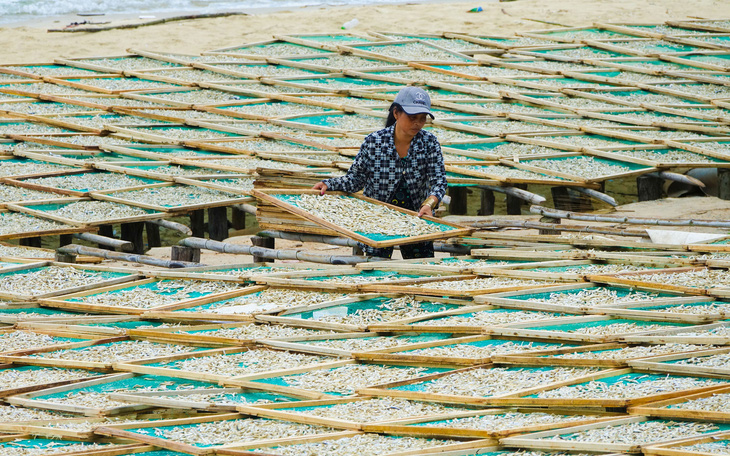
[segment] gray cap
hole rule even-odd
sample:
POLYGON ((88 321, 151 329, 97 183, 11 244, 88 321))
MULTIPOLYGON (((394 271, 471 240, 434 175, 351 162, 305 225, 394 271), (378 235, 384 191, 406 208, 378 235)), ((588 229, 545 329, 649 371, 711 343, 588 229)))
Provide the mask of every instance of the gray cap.
POLYGON ((410 115, 424 113, 434 117, 430 110, 431 106, 430 98, 426 91, 418 87, 408 86, 400 90, 396 96, 394 102, 400 105, 405 113, 410 115))

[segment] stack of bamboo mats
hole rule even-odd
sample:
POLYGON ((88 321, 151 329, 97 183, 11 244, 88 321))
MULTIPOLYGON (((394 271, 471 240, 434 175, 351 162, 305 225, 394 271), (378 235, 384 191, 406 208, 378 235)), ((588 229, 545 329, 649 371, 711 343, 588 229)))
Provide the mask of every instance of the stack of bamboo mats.
MULTIPOLYGON (((0 65, 0 205, 0 239, 93 232, 102 224, 156 220, 175 214, 242 203, 255 194, 262 228, 348 236, 378 247, 450 236, 475 247, 469 257, 366 263, 350 268, 301 263, 252 263, 169 271, 55 263, 47 250, 0 244, 0 446, 2 455, 317 455, 636 454, 674 456, 727 454, 730 389, 730 332, 727 328, 730 277, 726 239, 713 244, 674 246, 560 235, 516 236, 465 230, 439 219, 425 220, 424 232, 384 233, 314 217, 304 208, 308 187, 325 177, 344 173, 366 134, 383 126, 385 110, 403 84, 419 84, 431 92, 437 120, 427 126, 441 141, 451 185, 502 188, 537 184, 610 192, 609 181, 646 174, 677 179, 671 172, 700 167, 725 168, 729 162, 728 20, 638 24, 597 24, 591 28, 546 30, 509 37, 452 33, 409 35, 386 32, 290 35, 192 56, 140 50, 121 56, 63 59, 51 63, 0 65)), ((359 204, 375 204, 358 196, 332 195, 359 204)))

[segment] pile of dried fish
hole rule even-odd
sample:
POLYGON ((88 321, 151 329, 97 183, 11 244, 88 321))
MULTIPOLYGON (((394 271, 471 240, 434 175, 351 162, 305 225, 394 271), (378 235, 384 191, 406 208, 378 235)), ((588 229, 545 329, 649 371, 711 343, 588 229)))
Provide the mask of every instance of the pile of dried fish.
POLYGON ((661 324, 615 323, 612 323, 604 325, 586 326, 574 329, 564 330, 557 330, 571 333, 598 336, 603 336, 624 334, 659 330, 672 328, 672 325, 661 324))
POLYGON ((350 314, 341 314, 337 312, 333 312, 329 314, 323 314, 315 318, 319 321, 364 326, 380 322, 384 322, 397 320, 425 315, 433 312, 433 310, 426 309, 422 303, 409 296, 399 298, 395 298, 378 305, 374 308, 369 309, 365 308, 355 310, 355 312, 350 314))
POLYGON ((642 346, 636 346, 607 350, 576 352, 550 356, 549 357, 575 359, 630 359, 664 355, 683 352, 688 352, 713 348, 711 345, 700 345, 686 344, 671 343, 667 344, 642 346))
POLYGON ((649 301, 656 299, 659 295, 655 293, 631 290, 625 293, 616 289, 601 287, 582 289, 578 291, 558 292, 553 292, 546 298, 528 297, 526 300, 530 302, 540 302, 566 306, 588 306, 592 307, 605 306, 622 302, 649 301))
POLYGON ((77 190, 88 189, 91 191, 100 191, 132 187, 142 185, 144 181, 137 178, 117 173, 84 173, 82 174, 76 174, 60 176, 37 178, 24 180, 24 182, 47 187, 71 190, 77 190))
POLYGON ((681 446, 681 450, 684 451, 704 453, 723 454, 730 454, 730 447, 728 447, 728 443, 727 439, 722 441, 717 441, 707 442, 690 445, 685 445, 681 446))
POLYGON ((429 423, 429 426, 467 429, 478 429, 496 432, 506 430, 511 430, 528 427, 559 423, 566 423, 566 427, 572 422, 595 418, 590 416, 580 415, 563 415, 538 412, 532 413, 510 412, 496 414, 488 414, 470 417, 458 418, 445 421, 441 421, 429 423))
POLYGON ((557 159, 553 160, 549 159, 530 160, 529 164, 542 168, 587 178, 597 178, 605 176, 630 172, 632 168, 615 163, 611 163, 590 157, 571 157, 573 158, 557 159))
POLYGON ((433 347, 414 350, 408 350, 407 355, 434 356, 439 356, 453 358, 486 358, 493 355, 519 353, 539 349, 539 346, 535 346, 533 342, 525 341, 505 341, 504 343, 479 345, 475 343, 469 344, 467 343, 433 347))
POLYGON ((314 407, 296 411, 299 413, 314 416, 325 417, 357 422, 373 422, 384 421, 414 417, 435 415, 465 411, 469 409, 432 403, 420 402, 397 398, 383 397, 365 400, 340 403, 325 407, 314 407))
POLYGON ((387 207, 350 197, 330 195, 301 195, 298 199, 292 200, 292 204, 326 221, 355 232, 409 236, 414 236, 424 234, 438 233, 444 230, 444 226, 429 222, 418 217, 394 210, 387 207))
POLYGON ((411 452, 445 445, 458 443, 457 441, 408 437, 399 437, 376 434, 361 434, 356 436, 306 443, 301 443, 293 445, 284 445, 273 448, 259 448, 252 451, 285 456, 319 455, 326 456, 349 456, 355 454, 362 456, 379 456, 392 453, 411 452))
POLYGON ((511 323, 533 320, 542 320, 560 318, 559 314, 546 312, 530 311, 495 310, 497 311, 481 311, 463 315, 457 315, 417 322, 418 325, 439 326, 480 326, 501 325, 511 323))
POLYGON ((662 421, 645 421, 643 422, 631 423, 586 430, 570 434, 557 435, 547 438, 551 440, 562 440, 582 442, 598 442, 608 444, 618 443, 623 444, 645 444, 679 438, 686 438, 720 429, 716 425, 707 423, 662 421))
POLYGON ((565 368, 561 367, 542 370, 534 369, 486 368, 479 368, 462 371, 437 378, 423 385, 423 390, 430 393, 452 395, 462 395, 476 397, 484 397, 500 395, 576 378, 598 372, 596 368, 565 368))
POLYGON ((728 400, 730 400, 730 393, 721 393, 717 394, 713 394, 710 396, 702 398, 694 399, 672 405, 671 408, 676 409, 692 410, 715 411, 720 411, 725 412, 727 409, 728 400))
POLYGON ((212 306, 205 311, 221 314, 248 314, 264 312, 279 308, 287 308, 307 305, 311 305, 334 300, 345 297, 347 295, 336 293, 326 293, 314 291, 307 291, 284 289, 270 288, 259 292, 224 301, 212 306))
MULTIPOLYGON (((240 195, 228 193, 216 190, 201 187, 183 186, 166 186, 168 187, 146 188, 135 190, 111 193, 110 196, 114 197, 127 201, 159 206, 168 207, 177 207, 210 203, 240 198, 240 195)), ((198 169, 194 172, 198 175, 208 173, 209 175, 211 170, 203 172, 198 169)))
POLYGON ((449 280, 409 285, 410 288, 436 289, 441 290, 459 291, 482 290, 494 289, 512 287, 526 287, 538 285, 545 285, 553 283, 553 281, 545 280, 527 280, 498 277, 486 277, 481 278, 462 280, 449 280))
POLYGON ((13 423, 37 420, 58 420, 66 418, 72 418, 75 416, 57 412, 7 405, 0 405, 0 423, 13 423))
POLYGON ((0 334, 0 352, 8 352, 33 348, 38 347, 36 348, 62 343, 62 340, 52 336, 40 333, 36 333, 27 331, 14 331, 12 332, 0 334))
POLYGON ((80 201, 61 206, 57 209, 48 210, 47 213, 68 219, 83 222, 94 222, 129 218, 149 214, 146 210, 126 205, 107 201, 80 201))
POLYGON ((718 354, 714 355, 700 357, 694 357, 682 360, 676 361, 676 364, 681 365, 686 365, 706 367, 716 367, 725 368, 730 365, 730 354, 718 354))
POLYGON ((371 337, 355 338, 329 339, 318 341, 310 341, 306 342, 307 346, 325 347, 342 350, 356 352, 386 349, 414 342, 407 337, 403 338, 395 336, 388 337, 371 337))
POLYGON ((37 353, 28 356, 35 358, 43 358, 110 363, 155 358, 186 353, 197 350, 197 347, 174 344, 162 344, 145 341, 130 340, 81 348, 37 353))
POLYGON ((239 353, 194 357, 165 363, 163 366, 183 371, 194 372, 214 373, 218 375, 235 376, 240 376, 273 370, 310 366, 327 361, 333 360, 333 358, 265 349, 254 349, 239 353))
MULTIPOLYGON (((247 340, 252 339, 274 339, 294 337, 298 337, 332 333, 331 331, 321 331, 280 325, 258 324, 246 324, 246 325, 228 328, 224 328, 198 333, 194 332, 191 334, 201 334, 207 336, 247 340)), ((187 333, 190 329, 183 331, 177 331, 177 333, 187 333)))
POLYGON ((294 387, 322 392, 330 392, 344 394, 354 394, 357 389, 421 376, 425 374, 427 369, 423 367, 402 367, 366 364, 353 364, 331 369, 318 369, 284 378, 289 385, 294 387))
POLYGON ((77 269, 72 267, 51 266, 33 269, 29 272, 19 272, 5 275, 0 286, 0 292, 22 295, 38 295, 76 287, 99 283, 104 280, 101 272, 77 269))
POLYGON ((0 370, 0 390, 24 387, 34 385, 39 385, 76 380, 94 377, 101 374, 77 369, 66 369, 38 367, 40 368, 31 368, 19 369, 15 368, 0 370))
POLYGON ((72 170, 72 167, 50 163, 46 163, 30 161, 0 160, 0 177, 4 177, 26 175, 39 174, 72 170))
POLYGON ((682 272, 633 275, 626 275, 621 277, 630 280, 636 280, 644 282, 660 283, 670 285, 697 288, 710 288, 726 286, 730 286, 730 272, 725 269, 712 269, 706 268, 704 269, 682 272))
POLYGON ((246 418, 242 419, 199 423, 193 426, 176 426, 156 428, 149 428, 154 436, 177 442, 199 446, 207 446, 229 444, 236 442, 241 442, 303 436, 324 433, 332 430, 325 427, 263 419, 246 418))
POLYGON ((185 280, 162 280, 150 284, 114 290, 71 299, 72 302, 82 302, 86 304, 90 304, 116 307, 117 306, 139 308, 153 308, 205 295, 235 290, 240 284, 228 282, 185 280))
POLYGON ((650 379, 642 380, 643 377, 623 379, 614 383, 610 383, 597 380, 573 386, 564 386, 556 389, 540 392, 537 396, 541 398, 561 398, 565 399, 574 398, 596 398, 615 399, 622 398, 626 399, 644 397, 650 395, 680 391, 716 385, 722 385, 724 381, 686 377, 669 377, 657 379, 650 379))
POLYGON ((6 235, 18 233, 39 232, 73 228, 71 226, 50 220, 46 220, 21 213, 9 212, 0 213, 0 235, 6 235))

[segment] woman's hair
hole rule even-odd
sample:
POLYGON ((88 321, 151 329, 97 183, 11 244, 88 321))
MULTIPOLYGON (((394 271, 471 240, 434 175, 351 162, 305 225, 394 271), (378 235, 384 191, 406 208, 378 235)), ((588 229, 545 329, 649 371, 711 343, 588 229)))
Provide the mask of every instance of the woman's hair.
POLYGON ((400 104, 396 103, 392 103, 389 108, 388 113, 388 114, 385 125, 386 128, 391 126, 396 123, 395 114, 396 111, 400 112, 404 112, 400 104))

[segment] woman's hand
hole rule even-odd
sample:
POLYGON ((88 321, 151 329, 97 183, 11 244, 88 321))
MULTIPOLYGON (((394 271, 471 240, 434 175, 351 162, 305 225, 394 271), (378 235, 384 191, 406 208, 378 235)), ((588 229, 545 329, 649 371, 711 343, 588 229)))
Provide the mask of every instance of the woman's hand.
POLYGON ((312 189, 319 190, 320 190, 320 195, 324 195, 328 188, 328 187, 323 181, 319 182, 312 187, 312 189))
POLYGON ((422 205, 418 213, 418 217, 428 216, 432 217, 433 213, 432 208, 428 205, 423 204, 425 205, 422 205))

